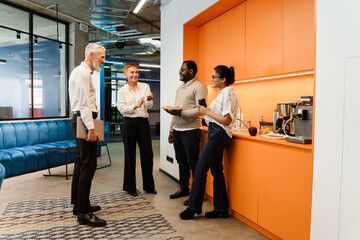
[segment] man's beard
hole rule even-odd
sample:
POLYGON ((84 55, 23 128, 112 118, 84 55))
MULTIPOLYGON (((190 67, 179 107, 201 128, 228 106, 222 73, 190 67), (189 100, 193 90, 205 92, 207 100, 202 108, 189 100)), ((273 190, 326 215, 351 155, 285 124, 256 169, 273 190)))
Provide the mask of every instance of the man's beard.
POLYGON ((101 70, 101 65, 95 58, 93 61, 93 67, 94 67, 96 71, 100 72, 101 70))

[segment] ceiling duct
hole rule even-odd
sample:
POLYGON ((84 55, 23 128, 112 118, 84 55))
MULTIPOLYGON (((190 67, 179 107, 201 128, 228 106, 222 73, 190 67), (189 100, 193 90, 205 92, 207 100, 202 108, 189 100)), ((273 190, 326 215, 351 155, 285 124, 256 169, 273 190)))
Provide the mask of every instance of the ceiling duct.
MULTIPOLYGON (((148 31, 143 32, 145 25, 152 29, 161 30, 151 22, 146 21, 141 15, 131 13, 138 1, 139 0, 91 0, 90 5, 90 21, 93 26, 97 27, 97 30, 93 31, 94 38, 90 41, 104 45, 107 50, 107 55, 112 56, 134 55, 143 54, 147 55, 155 53, 159 47, 157 43, 153 43, 140 41, 140 39, 154 34, 151 30, 149 35, 148 31), (138 22, 138 24, 133 24, 127 25, 128 17, 132 18, 132 22, 138 22), (111 34, 110 41, 108 34, 109 32, 111 34)), ((156 32, 155 37, 160 39, 160 33, 154 30, 156 32)), ((150 14, 158 14, 157 11, 150 10, 150 14)), ((145 15, 149 17, 154 15, 145 15)), ((144 14, 145 10, 141 13, 144 14)))
POLYGON ((154 45, 147 43, 143 45, 127 46, 122 49, 110 49, 106 51, 106 56, 108 57, 132 55, 148 55, 152 54, 156 52, 156 48, 154 45))

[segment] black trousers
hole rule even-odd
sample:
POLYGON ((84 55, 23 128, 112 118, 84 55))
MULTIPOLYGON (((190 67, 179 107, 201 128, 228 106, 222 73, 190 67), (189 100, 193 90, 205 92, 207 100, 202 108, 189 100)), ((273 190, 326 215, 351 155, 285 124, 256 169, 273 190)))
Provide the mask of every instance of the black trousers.
POLYGON ((124 191, 132 192, 136 192, 136 143, 137 141, 140 151, 140 158, 142 174, 143 186, 144 191, 151 191, 155 189, 154 181, 153 176, 153 152, 152 147, 150 130, 149 123, 147 118, 133 118, 125 117, 123 122, 122 131, 123 140, 125 152, 124 180, 123 187, 124 191))
POLYGON ((179 173, 180 189, 188 190, 189 185, 190 173, 190 168, 193 176, 195 176, 196 168, 199 157, 200 147, 200 143, 202 131, 201 129, 192 129, 194 130, 180 131, 173 130, 173 147, 174 145, 176 159, 179 165, 179 173))
MULTIPOLYGON (((87 213, 91 211, 90 199, 89 199, 92 180, 96 170, 97 164, 97 142, 89 142, 84 139, 80 139, 76 138, 76 158, 75 162, 73 175, 72 179, 71 202, 73 204, 76 206, 78 211, 82 213, 87 213)), ((76 125, 78 114, 74 114, 72 120, 72 129, 75 137, 76 135, 76 125)), ((93 117, 96 118, 95 114, 94 112, 93 117)))

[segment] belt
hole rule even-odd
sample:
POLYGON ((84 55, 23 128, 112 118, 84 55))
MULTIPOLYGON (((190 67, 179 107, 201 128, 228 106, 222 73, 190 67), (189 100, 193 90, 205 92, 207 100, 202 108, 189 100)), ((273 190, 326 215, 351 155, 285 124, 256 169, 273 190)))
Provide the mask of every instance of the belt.
MULTIPOLYGON (((73 111, 73 115, 80 115, 80 111, 73 111)), ((93 116, 95 115, 95 119, 97 117, 98 113, 96 112, 92 112, 93 116)))

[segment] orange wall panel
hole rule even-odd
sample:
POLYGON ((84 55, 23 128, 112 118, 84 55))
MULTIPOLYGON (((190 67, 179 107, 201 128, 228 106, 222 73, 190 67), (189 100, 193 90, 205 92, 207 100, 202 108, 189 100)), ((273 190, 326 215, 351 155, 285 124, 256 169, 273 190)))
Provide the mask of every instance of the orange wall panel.
POLYGON ((192 60, 198 63, 199 59, 199 28, 197 27, 193 27, 184 25, 184 29, 183 50, 183 60, 192 60))
POLYGON ((246 3, 246 76, 249 77, 263 76, 282 73, 282 0, 247 0, 246 3))
POLYGON ((290 72, 308 69, 315 69, 315 33, 314 4, 314 0, 284 0, 283 21, 283 72, 290 72))
POLYGON ((225 13, 219 17, 219 55, 218 64, 229 66, 233 66, 235 70, 235 79, 244 78, 245 68, 245 4, 241 4, 225 13))
MULTIPOLYGON (((262 115, 265 122, 273 122, 273 112, 278 103, 287 103, 300 101, 301 96, 313 96, 314 92, 314 75, 310 75, 308 76, 298 76, 285 79, 275 79, 264 81, 245 83, 237 84, 233 85, 237 97, 239 101, 239 106, 240 106, 244 121, 251 121, 251 125, 259 128, 259 122, 262 115)), ((215 98, 219 91, 211 86, 208 86, 208 103, 210 104, 215 98)))
POLYGON ((259 122, 262 115, 265 121, 272 122, 273 120, 273 112, 278 103, 287 103, 300 101, 301 96, 313 96, 314 92, 314 75, 308 76, 300 76, 283 79, 276 79, 257 82, 245 83, 234 85, 234 89, 239 101, 239 105, 245 121, 250 120, 252 126, 259 128, 259 122))

